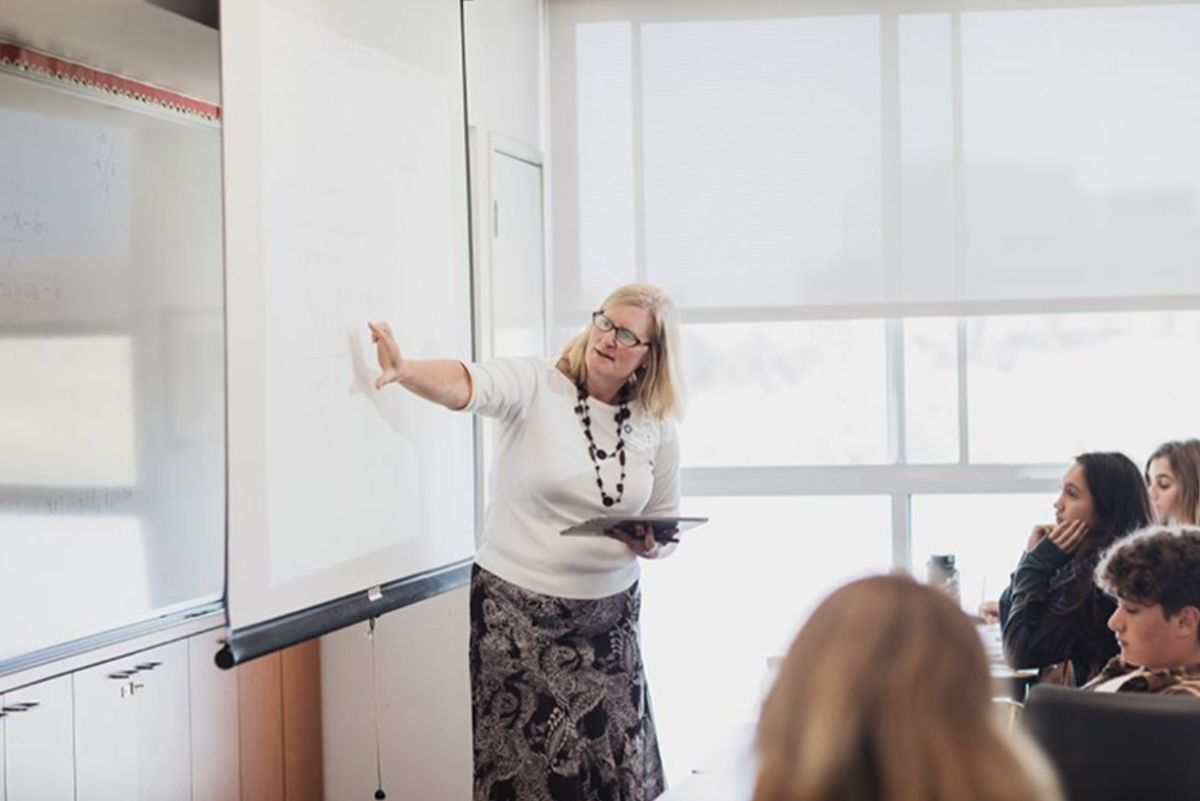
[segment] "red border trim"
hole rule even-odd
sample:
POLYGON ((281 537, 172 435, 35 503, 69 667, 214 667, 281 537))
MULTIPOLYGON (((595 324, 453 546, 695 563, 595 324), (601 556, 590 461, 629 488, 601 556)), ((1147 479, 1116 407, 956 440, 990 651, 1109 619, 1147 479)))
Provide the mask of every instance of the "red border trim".
POLYGON ((219 121, 221 112, 220 106, 212 104, 95 69, 9 43, 0 42, 0 62, 20 69, 33 71, 59 80, 68 81, 115 94, 135 100, 165 107, 178 112, 199 116, 212 121, 219 121))

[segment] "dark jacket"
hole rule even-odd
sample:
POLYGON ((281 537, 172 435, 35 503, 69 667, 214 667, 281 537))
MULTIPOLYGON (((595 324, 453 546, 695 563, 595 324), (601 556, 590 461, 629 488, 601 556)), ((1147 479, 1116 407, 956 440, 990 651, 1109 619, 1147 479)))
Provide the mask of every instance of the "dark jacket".
POLYGON ((1033 550, 1024 554, 999 601, 1001 626, 1006 660, 1015 668, 1043 668, 1069 660, 1073 669, 1075 686, 1082 685, 1098 673, 1119 650, 1115 635, 1107 628, 1107 621, 1116 608, 1115 602, 1092 584, 1082 603, 1078 602, 1077 575, 1083 569, 1090 575, 1095 566, 1096 556, 1077 559, 1065 553, 1048 538, 1043 538, 1033 550))

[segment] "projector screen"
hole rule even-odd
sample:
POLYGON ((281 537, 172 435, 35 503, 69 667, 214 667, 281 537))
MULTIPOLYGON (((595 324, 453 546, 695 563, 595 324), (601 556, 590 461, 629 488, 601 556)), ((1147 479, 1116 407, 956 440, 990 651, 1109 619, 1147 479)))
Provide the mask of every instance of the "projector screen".
POLYGON ((388 319, 407 356, 470 359, 472 335, 460 6, 458 2, 415 0, 406 3, 241 0, 221 3, 228 351, 229 483, 227 602, 231 629, 290 624, 298 613, 469 559, 474 552, 475 482, 473 421, 417 399, 393 385, 378 393, 371 386, 377 371, 366 321, 388 319))

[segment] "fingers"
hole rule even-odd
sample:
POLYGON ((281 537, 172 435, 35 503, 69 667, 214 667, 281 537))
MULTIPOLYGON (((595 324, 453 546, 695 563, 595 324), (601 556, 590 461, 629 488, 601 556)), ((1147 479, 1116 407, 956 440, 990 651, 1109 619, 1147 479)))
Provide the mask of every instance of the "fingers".
POLYGON ((1073 520, 1060 523, 1049 536, 1051 540, 1065 553, 1072 553, 1079 547, 1087 533, 1087 525, 1083 521, 1073 520))
POLYGON ((384 321, 376 322, 368 321, 367 325, 371 333, 372 343, 377 344, 382 339, 394 338, 389 324, 384 321))
POLYGON ((1054 528, 1052 525, 1036 525, 1031 531, 1027 544, 1027 551, 1032 551, 1037 546, 1039 542, 1051 533, 1054 528))

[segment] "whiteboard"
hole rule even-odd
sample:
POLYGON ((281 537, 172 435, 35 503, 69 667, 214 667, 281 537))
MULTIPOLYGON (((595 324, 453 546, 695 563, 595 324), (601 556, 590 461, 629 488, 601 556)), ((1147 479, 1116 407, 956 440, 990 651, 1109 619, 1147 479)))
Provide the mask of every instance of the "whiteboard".
POLYGON ((469 418, 426 403, 393 386, 377 393, 371 385, 377 372, 365 322, 388 319, 408 356, 470 359, 472 338, 465 133, 459 3, 445 0, 339 3, 328 0, 235 1, 221 4, 228 373, 229 458, 227 601, 231 628, 285 621, 291 614, 469 558, 474 552, 475 502, 473 425, 469 418))
POLYGON ((160 619, 219 600, 224 576, 225 483, 220 164, 220 137, 216 124, 186 119, 138 102, 38 74, 0 70, 0 564, 0 674, 51 659, 121 629, 157 625, 160 619))

